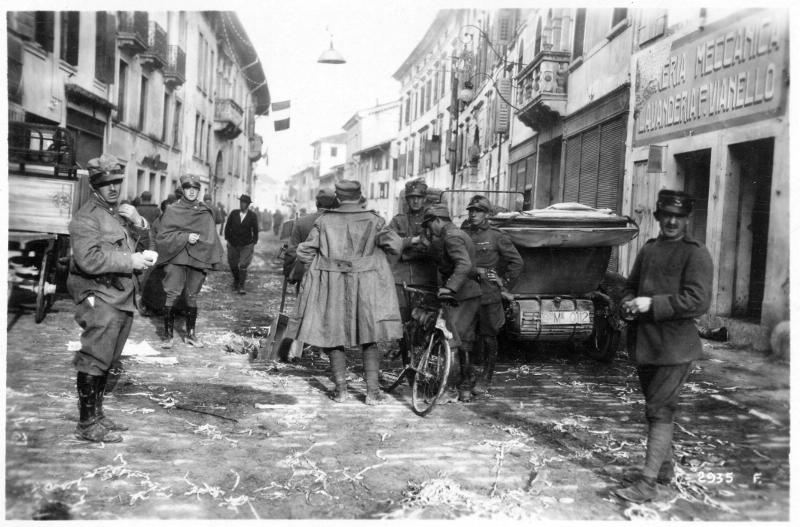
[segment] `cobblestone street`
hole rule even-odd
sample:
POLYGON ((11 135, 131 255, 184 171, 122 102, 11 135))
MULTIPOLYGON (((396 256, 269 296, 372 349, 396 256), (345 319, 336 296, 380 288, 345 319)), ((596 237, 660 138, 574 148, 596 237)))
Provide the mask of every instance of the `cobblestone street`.
MULTIPOLYGON (((78 404, 68 344, 80 340, 70 299, 61 297, 41 325, 29 314, 8 316, 6 419, 6 519, 20 520, 62 518, 82 519, 491 518, 573 520, 675 519, 680 520, 789 520, 789 366, 758 353, 704 341, 708 359, 697 363, 684 391, 675 439, 678 476, 675 485, 660 487, 659 501, 635 507, 612 496, 624 469, 641 465, 644 455, 643 402, 632 365, 622 356, 610 365, 593 362, 568 349, 545 348, 536 353, 503 352, 490 396, 470 403, 439 406, 426 418, 417 417, 410 409, 410 391, 406 386, 393 392, 384 406, 364 406, 360 358, 351 355, 351 397, 345 405, 331 402, 324 393, 331 388, 326 358, 308 352, 298 364, 251 362, 246 351, 263 336, 279 306, 282 274, 272 261, 276 245, 274 236, 263 234, 246 297, 232 293, 228 272, 212 272, 200 296, 198 332, 207 345, 198 349, 181 344, 168 351, 158 347, 161 319, 136 317, 128 344, 151 346, 158 356, 124 356, 125 375, 107 401, 106 412, 131 427, 120 444, 91 444, 73 439, 78 404)), ((387 377, 398 374, 399 363, 385 363, 387 377)))

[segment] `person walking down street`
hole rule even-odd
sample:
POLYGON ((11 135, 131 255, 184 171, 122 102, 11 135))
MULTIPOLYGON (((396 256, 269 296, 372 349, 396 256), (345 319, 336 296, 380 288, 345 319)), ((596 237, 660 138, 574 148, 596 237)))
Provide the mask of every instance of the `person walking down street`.
POLYGON ((277 236, 279 236, 280 230, 283 220, 283 215, 280 209, 276 209, 272 216, 273 221, 272 222, 272 227, 273 233, 277 236))
POLYGON ((249 209, 252 200, 247 194, 242 194, 239 199, 240 205, 239 209, 231 212, 226 222, 224 237, 227 242, 227 249, 228 261, 233 277, 233 290, 242 295, 246 294, 245 287, 247 276, 247 270, 252 260, 255 245, 258 241, 259 231, 258 218, 255 212, 249 209))
MULTIPOLYGON (((146 219, 151 228, 146 235, 142 236, 137 246, 137 250, 141 251, 146 249, 155 251, 155 232, 153 228, 161 213, 160 207, 152 202, 152 195, 150 191, 143 191, 140 196, 140 204, 136 206, 137 212, 146 219)), ((140 295, 144 295, 145 285, 149 277, 152 268, 148 268, 139 275, 139 282, 140 286, 138 289, 140 295)), ((140 296, 137 305, 139 311, 142 316, 151 316, 152 312, 146 305, 142 296, 140 296)))
POLYGON ((195 175, 185 175, 180 178, 183 191, 182 197, 173 204, 167 207, 161 219, 156 239, 156 245, 159 256, 157 265, 164 266, 163 288, 165 292, 164 317, 164 340, 161 347, 171 348, 173 343, 176 300, 184 293, 186 308, 186 330, 185 343, 202 348, 202 342, 196 337, 196 322, 198 314, 197 297, 204 282, 208 271, 214 268, 221 262, 223 249, 215 228, 213 212, 204 202, 198 200, 201 184, 195 175))
POLYGON ((674 476, 672 446, 673 424, 681 389, 692 368, 692 363, 702 357, 702 346, 694 319, 705 313, 710 306, 713 277, 713 263, 707 247, 686 232, 692 207, 692 198, 684 192, 664 189, 658 192, 655 216, 660 228, 659 237, 647 241, 638 254, 627 282, 622 304, 623 316, 634 319, 629 341, 645 401, 645 415, 648 425, 646 456, 641 476, 630 485, 615 491, 616 496, 637 503, 649 501, 658 495, 657 483, 668 484, 674 476))
POLYGON ((72 255, 67 282, 67 287, 76 305, 75 319, 82 329, 80 349, 75 352, 73 364, 77 371, 77 390, 79 401, 79 419, 75 434, 79 439, 95 442, 119 442, 123 438, 118 432, 128 428, 111 420, 104 414, 103 401, 111 368, 118 363, 131 328, 135 306, 136 274, 155 264, 155 256, 136 251, 137 240, 149 229, 149 224, 132 205, 117 205, 124 176, 121 166, 114 156, 104 154, 87 162, 92 195, 74 216, 69 225, 72 255))
MULTIPOLYGON (((316 220, 322 213, 336 205, 336 197, 333 189, 319 189, 316 198, 317 212, 303 216, 294 222, 284 257, 284 278, 288 284, 295 285, 300 283, 305 272, 305 266, 302 261, 298 260, 296 252, 299 244, 306 240, 316 220)), ((290 347, 287 360, 301 358, 304 345, 302 341, 295 340, 290 347)))
POLYGON ((454 337, 450 344, 453 351, 453 361, 445 392, 442 397, 441 402, 470 401, 475 381, 474 373, 470 367, 470 358, 475 337, 475 324, 481 304, 481 290, 474 265, 475 257, 475 247, 468 234, 452 223, 447 205, 442 204, 433 204, 426 209, 421 226, 426 229, 426 239, 440 242, 442 246, 441 252, 437 255, 437 264, 443 282, 438 291, 437 295, 441 301, 454 301, 458 304, 447 309, 447 320, 454 337))
POLYGON ((379 384, 380 351, 375 343, 395 340, 401 337, 401 322, 392 273, 386 255, 400 253, 401 242, 397 234, 386 228, 385 221, 374 211, 362 209, 359 204, 362 189, 357 181, 344 180, 336 183, 335 192, 340 206, 323 213, 315 222, 307 238, 297 249, 297 258, 307 266, 302 282, 299 300, 287 327, 286 336, 321 348, 329 355, 336 388, 331 396, 335 402, 344 402, 347 398, 347 380, 345 347, 361 346, 367 390, 365 400, 368 405, 379 404, 383 399, 379 384))
POLYGON ((475 267, 480 279, 481 299, 477 329, 479 345, 475 347, 472 359, 473 366, 482 368, 472 392, 475 396, 485 394, 492 381, 498 350, 497 336, 505 321, 505 314, 502 303, 503 295, 510 299, 509 289, 513 287, 522 272, 523 260, 507 234, 489 224, 488 216, 492 211, 492 204, 485 196, 475 195, 468 204, 468 225, 462 227, 472 240, 475 246, 475 267))
POLYGON ((218 231, 220 236, 224 236, 224 230, 225 220, 227 216, 227 212, 225 208, 221 202, 218 202, 215 211, 215 223, 218 218, 222 218, 218 224, 219 226, 218 231))

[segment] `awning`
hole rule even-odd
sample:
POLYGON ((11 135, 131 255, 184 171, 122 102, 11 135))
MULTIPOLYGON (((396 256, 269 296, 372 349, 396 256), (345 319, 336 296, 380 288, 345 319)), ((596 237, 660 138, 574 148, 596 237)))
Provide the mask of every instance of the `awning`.
POLYGON ((70 101, 81 103, 86 103, 92 106, 101 108, 107 110, 116 109, 116 105, 110 101, 105 99, 74 83, 66 83, 65 88, 66 98, 70 101))

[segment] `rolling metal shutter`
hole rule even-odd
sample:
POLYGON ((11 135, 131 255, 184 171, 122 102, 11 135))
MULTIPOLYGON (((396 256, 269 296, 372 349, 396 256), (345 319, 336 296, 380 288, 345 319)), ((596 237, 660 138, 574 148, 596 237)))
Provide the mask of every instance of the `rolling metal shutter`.
POLYGON ((600 147, 600 133, 599 126, 586 131, 582 135, 579 182, 578 197, 578 202, 589 206, 596 207, 598 181, 598 171, 600 147))
POLYGON ((564 192, 563 202, 578 202, 579 181, 581 164, 581 134, 579 134, 566 140, 564 192))
POLYGON ((609 208, 620 215, 620 191, 624 168, 626 131, 625 115, 602 124, 600 146, 599 176, 596 208, 609 208))

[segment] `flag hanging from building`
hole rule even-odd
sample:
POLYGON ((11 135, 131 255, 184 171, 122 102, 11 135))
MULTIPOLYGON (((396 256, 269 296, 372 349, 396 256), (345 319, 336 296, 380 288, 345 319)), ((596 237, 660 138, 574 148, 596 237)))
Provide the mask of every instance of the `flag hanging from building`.
POLYGON ((289 108, 290 110, 290 100, 273 103, 271 106, 273 114, 273 120, 274 128, 275 132, 289 129, 290 125, 289 108))

